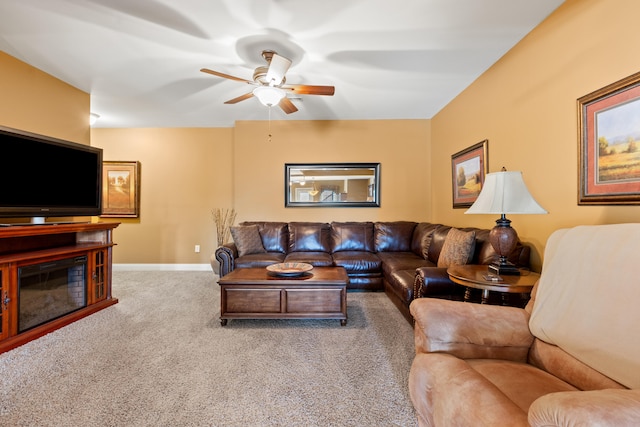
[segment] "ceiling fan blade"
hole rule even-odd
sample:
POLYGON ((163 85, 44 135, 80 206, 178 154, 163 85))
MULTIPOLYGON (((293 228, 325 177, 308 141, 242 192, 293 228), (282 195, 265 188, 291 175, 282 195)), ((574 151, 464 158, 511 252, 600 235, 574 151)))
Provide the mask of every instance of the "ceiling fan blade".
POLYGON ((226 74, 212 70, 206 68, 202 68, 200 71, 206 73, 214 75, 220 77, 232 80, 243 82, 250 84, 255 84, 255 82, 245 79, 226 74))
POLYGON ((322 95, 333 96, 335 92, 335 86, 326 86, 304 85, 296 85, 286 84, 281 87, 282 89, 291 91, 296 94, 317 95, 322 95))
POLYGON ((250 92, 245 94, 224 102, 224 104, 234 104, 239 102, 250 98, 254 96, 253 93, 254 92, 250 92))
POLYGON ((295 112, 298 111, 297 107, 293 104, 291 100, 285 96, 279 103, 280 108, 287 114, 290 114, 295 112))
POLYGON ((269 84, 274 83, 272 84, 276 86, 283 82, 286 73, 291 65, 292 62, 290 60, 275 53, 274 53, 270 61, 270 62, 266 77, 266 82, 269 84))

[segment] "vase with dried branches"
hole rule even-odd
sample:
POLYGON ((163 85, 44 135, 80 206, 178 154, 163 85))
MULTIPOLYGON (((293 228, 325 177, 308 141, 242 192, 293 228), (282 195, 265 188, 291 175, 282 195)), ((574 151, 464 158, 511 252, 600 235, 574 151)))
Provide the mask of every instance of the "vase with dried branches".
POLYGON ((230 232, 230 227, 234 224, 237 214, 234 208, 216 208, 211 211, 214 222, 216 226, 216 231, 217 243, 218 247, 222 246, 225 243, 229 242, 231 237, 230 232))

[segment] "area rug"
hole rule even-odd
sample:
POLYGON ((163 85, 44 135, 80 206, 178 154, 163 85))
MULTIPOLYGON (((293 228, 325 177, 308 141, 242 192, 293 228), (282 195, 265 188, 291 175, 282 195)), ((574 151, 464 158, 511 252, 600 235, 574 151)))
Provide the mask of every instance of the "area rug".
POLYGON ((113 292, 119 303, 32 342, 0 355, 0 426, 415 426, 415 416, 408 394, 407 379, 414 352, 412 328, 384 293, 348 292, 348 324, 342 327, 338 320, 231 320, 223 328, 219 321, 219 289, 213 272, 195 271, 115 271, 113 275, 113 292))

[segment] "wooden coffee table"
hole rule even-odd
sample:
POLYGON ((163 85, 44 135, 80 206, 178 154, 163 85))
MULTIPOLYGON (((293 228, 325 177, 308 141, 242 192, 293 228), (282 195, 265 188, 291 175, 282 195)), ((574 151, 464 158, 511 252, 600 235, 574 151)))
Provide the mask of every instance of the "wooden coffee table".
POLYGON ((221 298, 220 321, 222 326, 226 326, 228 319, 339 319, 343 327, 347 323, 347 293, 346 288, 349 281, 345 269, 341 267, 316 267, 300 277, 284 277, 274 276, 264 268, 238 268, 219 279, 221 298))

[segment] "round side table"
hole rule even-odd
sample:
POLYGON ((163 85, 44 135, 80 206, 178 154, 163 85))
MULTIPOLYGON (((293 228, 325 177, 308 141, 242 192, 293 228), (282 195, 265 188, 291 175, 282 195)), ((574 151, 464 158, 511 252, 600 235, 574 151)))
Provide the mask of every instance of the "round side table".
POLYGON ((490 292, 497 292, 502 293, 502 301, 503 305, 508 305, 506 297, 510 294, 518 293, 527 298, 536 282, 540 278, 540 274, 521 269, 521 275, 507 275, 497 276, 490 273, 486 265, 461 265, 449 267, 447 273, 452 281, 467 288, 465 294, 465 301, 469 302, 471 298, 471 289, 478 289, 482 290, 482 294, 481 303, 486 305, 489 301, 490 292), (492 280, 491 277, 497 278, 499 280, 492 280))

